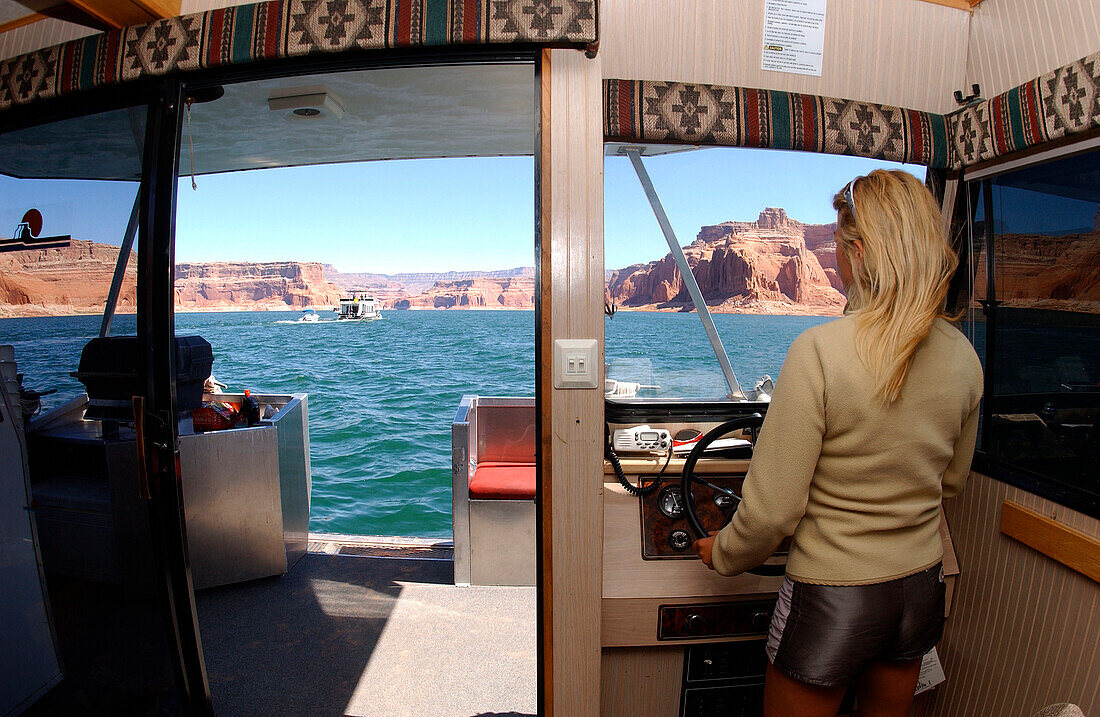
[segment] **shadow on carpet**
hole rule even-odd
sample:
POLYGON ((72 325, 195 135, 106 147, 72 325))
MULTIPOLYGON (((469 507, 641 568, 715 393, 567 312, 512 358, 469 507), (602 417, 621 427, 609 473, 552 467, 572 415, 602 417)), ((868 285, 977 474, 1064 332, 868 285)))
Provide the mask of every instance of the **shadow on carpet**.
POLYGON ((288 575, 202 591, 196 598, 203 647, 215 711, 223 715, 343 715, 401 593, 403 583, 450 584, 453 580, 453 564, 448 561, 423 561, 306 554, 288 575))

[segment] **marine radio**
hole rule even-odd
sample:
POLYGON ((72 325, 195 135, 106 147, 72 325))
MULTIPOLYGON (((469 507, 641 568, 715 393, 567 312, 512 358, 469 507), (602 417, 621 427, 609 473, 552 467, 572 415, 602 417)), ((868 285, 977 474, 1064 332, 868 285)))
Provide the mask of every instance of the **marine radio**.
POLYGON ((612 448, 617 453, 644 453, 655 452, 664 453, 670 450, 672 443, 669 431, 662 429, 652 429, 647 424, 623 429, 616 429, 613 434, 612 448))

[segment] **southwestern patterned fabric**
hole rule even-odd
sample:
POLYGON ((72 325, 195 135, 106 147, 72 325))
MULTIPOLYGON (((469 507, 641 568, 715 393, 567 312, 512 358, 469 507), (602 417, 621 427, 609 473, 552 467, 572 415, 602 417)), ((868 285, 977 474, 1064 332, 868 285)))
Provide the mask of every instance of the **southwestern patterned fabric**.
POLYGON ((1100 51, 1046 74, 998 96, 949 115, 953 135, 954 168, 970 165, 1052 140, 1100 127, 1100 51))
POLYGON ((556 46, 582 46, 597 41, 597 0, 275 0, 162 20, 95 35, 0 62, 0 110, 16 105, 134 79, 219 66, 322 53, 469 44, 535 43, 556 46))
POLYGON ((942 115, 876 104, 787 92, 698 84, 621 80, 604 80, 604 135, 608 141, 638 141, 755 147, 853 155, 944 167, 950 166, 950 148, 947 121, 942 115))

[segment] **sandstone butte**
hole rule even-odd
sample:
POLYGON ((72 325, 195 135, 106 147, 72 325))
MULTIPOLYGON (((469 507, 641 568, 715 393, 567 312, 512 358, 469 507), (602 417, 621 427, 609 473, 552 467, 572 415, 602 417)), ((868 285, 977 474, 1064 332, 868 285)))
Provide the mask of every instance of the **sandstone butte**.
MULTIPOLYGON (((701 228, 694 242, 682 249, 709 308, 720 313, 794 314, 839 315, 845 303, 835 261, 834 224, 808 225, 789 218, 782 208, 765 208, 754 222, 726 222, 701 228)), ((607 299, 622 309, 687 311, 693 308, 687 289, 670 253, 660 260, 613 271, 607 283, 607 299)))

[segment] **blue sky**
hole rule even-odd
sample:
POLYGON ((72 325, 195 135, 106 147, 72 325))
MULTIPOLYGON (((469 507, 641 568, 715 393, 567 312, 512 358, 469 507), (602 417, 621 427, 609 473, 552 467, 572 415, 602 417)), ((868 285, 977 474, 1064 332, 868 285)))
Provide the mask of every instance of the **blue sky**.
POLYGON ((533 265, 534 162, 530 157, 424 159, 262 170, 197 177, 198 190, 192 190, 189 177, 181 179, 178 195, 177 222, 177 261, 246 260, 300 260, 328 262, 342 271, 387 273, 510 268, 533 265))
POLYGON ((43 214, 43 235, 72 234, 74 238, 119 245, 132 209, 138 186, 136 182, 55 180, 17 180, 0 174, 0 237, 9 237, 27 209, 37 206, 43 214))
MULTIPOLYGON (((192 191, 189 177, 180 178, 177 217, 177 261, 296 260, 330 262, 342 271, 399 272, 503 269, 534 264, 533 233, 534 164, 531 156, 376 162, 250 171, 197 177, 198 191, 192 191)), ((702 225, 755 219, 764 206, 784 207, 792 218, 812 224, 835 220, 830 197, 852 177, 894 164, 859 158, 791 152, 732 149, 704 149, 644 159, 681 244, 690 243, 702 225)), ((10 180, 0 176, 0 234, 8 234, 10 218, 32 203, 71 203, 73 237, 118 245, 137 189, 133 183, 10 180)), ((608 269, 660 258, 668 250, 628 159, 610 156, 605 162, 605 256, 608 269)), ((908 167, 923 179, 924 167, 908 167)))
MULTIPOLYGON (((728 221, 754 221, 764 207, 782 207, 791 218, 807 223, 827 223, 836 220, 831 197, 852 178, 879 168, 896 168, 904 165, 853 157, 796 152, 727 148, 711 148, 642 159, 682 246, 694 240, 701 226, 728 221)), ((647 199, 627 157, 608 157, 605 161, 605 245, 606 267, 612 269, 661 257, 668 250, 647 199)), ((924 180, 925 167, 906 164, 905 168, 924 180)))

